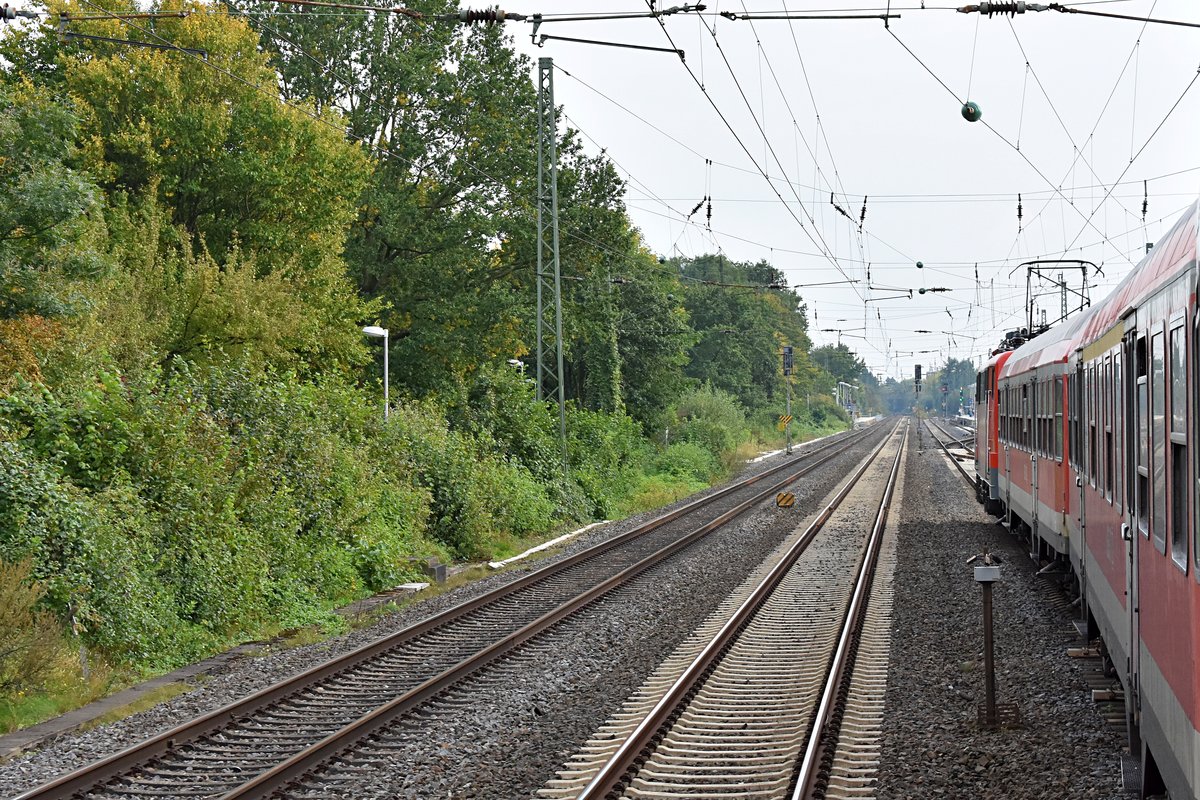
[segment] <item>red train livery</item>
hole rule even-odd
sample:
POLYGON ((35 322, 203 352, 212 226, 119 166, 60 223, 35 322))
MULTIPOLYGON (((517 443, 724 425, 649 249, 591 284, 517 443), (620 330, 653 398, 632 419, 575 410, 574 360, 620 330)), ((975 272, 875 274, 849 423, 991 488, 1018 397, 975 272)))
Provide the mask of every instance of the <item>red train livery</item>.
POLYGON ((1090 636, 1099 636, 1124 689, 1132 755, 1141 755, 1142 797, 1166 794, 1177 800, 1200 797, 1200 493, 1200 318, 1197 314, 1197 232, 1200 216, 1198 200, 1105 300, 1074 318, 1011 349, 995 354, 977 379, 976 461, 979 495, 992 512, 1010 515, 1010 528, 1026 536, 1034 559, 1059 564, 1074 575, 1090 636))

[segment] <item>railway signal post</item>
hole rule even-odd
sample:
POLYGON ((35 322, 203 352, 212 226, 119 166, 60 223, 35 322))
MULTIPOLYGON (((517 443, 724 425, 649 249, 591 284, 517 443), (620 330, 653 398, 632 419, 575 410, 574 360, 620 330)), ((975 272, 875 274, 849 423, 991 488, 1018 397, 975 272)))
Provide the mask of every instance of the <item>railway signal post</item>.
POLYGON ((791 405, 791 377, 794 366, 793 346, 786 344, 783 348, 783 372, 785 381, 786 397, 786 421, 784 426, 786 454, 791 455, 792 449, 790 430, 790 425, 792 420, 791 405))

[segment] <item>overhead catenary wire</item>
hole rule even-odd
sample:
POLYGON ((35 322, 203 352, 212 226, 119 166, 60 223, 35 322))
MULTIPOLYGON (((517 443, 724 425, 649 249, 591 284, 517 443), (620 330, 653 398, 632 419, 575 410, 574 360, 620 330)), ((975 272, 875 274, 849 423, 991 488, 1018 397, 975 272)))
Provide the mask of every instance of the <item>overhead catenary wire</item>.
MULTIPOLYGON (((823 240, 819 244, 820 232, 816 231, 816 238, 784 200, 767 173, 763 170, 745 143, 716 103, 690 66, 685 62, 681 62, 692 79, 749 159, 769 185, 780 201, 807 236, 819 249, 823 249, 822 256, 826 258, 843 277, 849 279, 850 277, 836 260, 823 240)), ((663 33, 674 48, 675 44, 663 20, 658 20, 663 33)))
MULTIPOLYGON (((979 119, 981 123, 998 138, 1016 152, 1046 183, 1078 214, 1083 217, 1083 213, 1066 196, 1025 153, 1019 149, 993 126, 984 119, 979 119)), ((888 32, 903 49, 910 54, 931 77, 959 102, 963 102, 951 88, 914 52, 898 37, 893 29, 887 28, 888 32)), ((1092 223, 1090 215, 1085 218, 1084 228, 1091 226, 1104 240, 1118 255, 1122 251, 1097 227, 1092 223)))
MULTIPOLYGON (((1087 138, 1092 140, 1107 112, 1126 72, 1140 45, 1141 37, 1145 32, 1146 27, 1144 23, 1137 36, 1133 47, 1132 47, 1115 80, 1107 98, 1090 130, 1087 138)), ((1042 215, 1049 207, 1054 197, 1050 197, 1030 219, 1026 226, 1041 220, 1042 215)), ((1074 159, 1064 172, 1061 182, 1070 174, 1075 164, 1074 159)), ((1016 249, 1020 240, 1018 235, 1010 248, 1009 255, 1011 256, 1016 249)), ((1157 5, 1158 0, 1154 0, 1149 13, 1152 14, 1157 5)), ((1131 159, 1132 157, 1132 138, 1131 140, 1131 159)))
MULTIPOLYGON (((1200 78, 1200 65, 1197 70, 1183 90, 1158 124, 1122 171, 1117 180, 1121 180, 1161 130, 1200 78)), ((1064 253, 1072 248, 1086 228, 1091 219, 1104 204, 1112 193, 1114 189, 1110 188, 1100 202, 1088 216, 1084 226, 1064 249, 1064 253)))
MULTIPOLYGON (((952 202, 994 199, 1010 203, 1013 195, 1019 192, 1028 198, 1036 199, 1046 194, 1052 200, 1060 194, 1052 185, 1049 189, 1022 187, 1017 189, 991 192, 959 193, 915 193, 901 194, 871 193, 872 203, 940 201, 952 202)), ((704 154, 574 73, 556 63, 556 71, 572 80, 683 149, 701 158, 708 158, 704 154)), ((828 187, 820 187, 801 183, 790 178, 785 175, 768 175, 770 181, 790 184, 806 191, 828 191, 828 187)), ((711 159, 714 166, 739 172, 761 176, 761 171, 747 168, 717 159, 711 159)), ((1200 165, 1148 177, 1152 181, 1174 177, 1200 170, 1200 165)), ((1089 186, 1078 186, 1079 189, 1104 188, 1112 184, 1096 184, 1089 186)), ((1119 185, 1138 185, 1143 179, 1124 181, 1119 185)), ((857 192, 847 189, 838 193, 857 197, 857 192)), ((777 199, 762 202, 777 202, 777 199)), ((1112 0, 1123 2, 1128 0, 1112 0)))
MULTIPOLYGON (((1096 181, 1101 181, 1100 177, 1093 166, 1090 160, 1082 156, 1082 150, 1075 140, 1040 78, 1037 72, 1033 67, 1015 27, 1009 19, 1008 24, 1011 32, 1025 62, 1027 69, 1033 76, 1035 82, 1068 140, 1076 151, 1076 156, 1072 161, 1081 160, 1096 181)), ((1090 133, 1088 139, 1092 139, 1090 133)), ((1129 211, 1122 206, 1123 210, 1129 211)))

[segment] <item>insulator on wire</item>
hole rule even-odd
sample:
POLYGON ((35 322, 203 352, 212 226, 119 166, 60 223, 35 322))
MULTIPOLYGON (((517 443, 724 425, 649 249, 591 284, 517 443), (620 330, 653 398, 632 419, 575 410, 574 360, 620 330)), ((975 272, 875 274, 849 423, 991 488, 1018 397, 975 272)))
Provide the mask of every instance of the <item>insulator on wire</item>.
POLYGON ((38 15, 36 11, 24 9, 18 9, 7 3, 3 3, 0 7, 0 21, 6 23, 19 17, 32 19, 36 19, 38 15))
POLYGON ((1143 225, 1145 222, 1148 210, 1148 181, 1144 181, 1144 195, 1142 207, 1142 215, 1143 225))
POLYGON ((865 221, 866 212, 867 196, 864 196, 862 208, 859 221, 859 232, 862 232, 863 225, 865 221))
POLYGON ((1020 234, 1023 228, 1022 219, 1023 221, 1023 210, 1022 199, 1020 194, 1018 194, 1018 203, 1017 210, 1018 228, 1020 234))
POLYGON ((853 222, 853 217, 840 206, 836 202, 834 198, 834 194, 831 190, 830 197, 830 203, 840 214, 853 222))
POLYGON ((457 14, 458 21, 466 24, 485 23, 490 25, 510 19, 520 21, 525 19, 525 15, 508 13, 497 7, 482 9, 461 9, 457 14))
POLYGON ((1030 2, 1023 0, 1011 0, 1007 2, 981 2, 977 4, 964 6, 957 9, 961 13, 968 13, 977 12, 984 16, 1005 15, 1013 16, 1026 13, 1026 11, 1042 11, 1049 10, 1050 5, 1030 2))
POLYGON ((707 227, 710 232, 711 230, 712 206, 711 194, 706 198, 707 204, 706 219, 707 223, 707 227))
POLYGON ((690 220, 703 206, 705 201, 703 197, 692 209, 687 216, 687 219, 690 220))

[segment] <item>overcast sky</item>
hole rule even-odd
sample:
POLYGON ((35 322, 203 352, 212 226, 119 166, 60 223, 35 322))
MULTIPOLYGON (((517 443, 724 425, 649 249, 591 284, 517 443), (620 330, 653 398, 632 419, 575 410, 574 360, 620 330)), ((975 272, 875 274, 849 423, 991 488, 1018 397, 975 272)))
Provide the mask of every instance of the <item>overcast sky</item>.
MULTIPOLYGON (((604 148, 629 182, 627 208, 651 250, 688 257, 719 250, 733 260, 768 259, 794 286, 852 279, 859 283, 802 288, 816 344, 836 343, 835 327, 877 374, 908 378, 917 362, 933 370, 948 357, 976 358, 994 348, 1002 331, 1024 325, 1024 272, 1009 274, 1020 262, 1038 257, 1087 259, 1103 266, 1103 276, 1091 276, 1094 301, 1102 298, 1200 193, 1200 85, 1187 90, 1200 68, 1200 29, 1046 12, 987 18, 921 2, 892 3, 890 28, 876 20, 731 21, 713 12, 882 13, 888 4, 846 0, 710 2, 706 13, 665 17, 666 33, 656 20, 544 23, 539 33, 661 47, 684 49, 687 66, 674 54, 555 41, 533 47, 528 23, 507 23, 523 53, 555 59, 555 98, 592 153, 604 148), (711 234, 702 209, 687 223, 684 218, 706 193, 712 197, 711 234), (982 122, 966 122, 959 111, 968 95, 983 111, 982 122), (920 287, 949 287, 952 292, 883 299, 920 287), (691 77, 689 67, 733 129, 732 133, 691 77), (829 203, 832 189, 839 205, 855 219, 846 219, 829 203), (1142 220, 1143 180, 1148 180, 1148 211, 1142 220), (857 227, 865 195, 868 199, 862 234, 857 227), (1018 233, 1018 193, 1022 200, 1023 231, 1018 233)), ((1200 23, 1200 4, 1192 0, 1112 0, 1071 4, 1082 9, 1200 23)), ((638 0, 505 0, 507 12, 561 14, 647 10, 638 0)), ((1058 314, 1058 298, 1047 298, 1051 320, 1058 314)))

